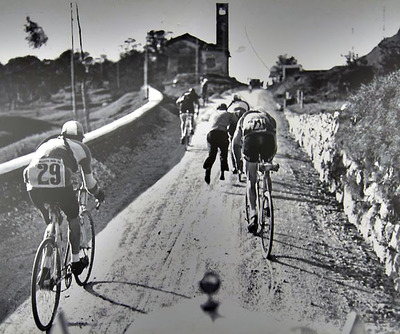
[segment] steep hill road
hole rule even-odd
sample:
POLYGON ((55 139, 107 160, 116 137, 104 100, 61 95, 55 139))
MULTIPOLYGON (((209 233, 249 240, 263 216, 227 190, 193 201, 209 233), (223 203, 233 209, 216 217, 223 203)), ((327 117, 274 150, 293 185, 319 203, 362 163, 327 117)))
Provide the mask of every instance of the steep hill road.
MULTIPOLYGON (((178 165, 118 214, 98 236, 95 264, 90 283, 84 290, 75 284, 62 295, 60 303, 71 333, 135 333, 136 320, 144 321, 158 310, 188 302, 201 294, 197 284, 207 270, 214 270, 220 275, 222 284, 216 298, 227 305, 234 304, 248 310, 264 314, 267 328, 269 319, 282 323, 282 328, 293 324, 314 329, 319 333, 340 333, 349 312, 354 309, 360 313, 371 333, 400 332, 400 316, 399 297, 376 258, 349 224, 332 196, 326 194, 310 161, 290 136, 287 123, 282 113, 273 111, 274 102, 266 90, 254 90, 251 94, 246 91, 239 92, 253 106, 261 105, 271 110, 278 123, 278 153, 275 160, 282 166, 278 173, 273 174, 276 220, 276 240, 273 251, 273 261, 267 261, 262 256, 258 239, 248 233, 244 221, 244 199, 245 183, 239 183, 236 176, 228 173, 225 181, 219 181, 219 160, 214 165, 210 185, 205 184, 202 164, 207 155, 206 137, 209 113, 221 102, 229 102, 231 95, 224 95, 208 108, 203 109, 192 145, 178 165)), ((31 316, 30 301, 28 300, 0 325, 0 333, 35 333, 35 325, 31 316)), ((252 333, 252 323, 248 322, 248 332, 252 333)), ((180 322, 180 314, 176 314, 176 322, 180 322)))

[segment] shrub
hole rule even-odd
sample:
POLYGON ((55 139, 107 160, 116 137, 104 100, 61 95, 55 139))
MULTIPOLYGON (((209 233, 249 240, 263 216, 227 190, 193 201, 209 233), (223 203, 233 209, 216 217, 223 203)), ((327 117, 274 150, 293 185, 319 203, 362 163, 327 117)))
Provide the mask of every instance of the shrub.
POLYGON ((341 113, 339 121, 340 126, 337 135, 338 145, 346 151, 351 159, 358 163, 365 172, 366 180, 373 177, 387 189, 387 196, 391 202, 395 201, 400 191, 400 175, 398 166, 400 161, 400 70, 383 77, 377 77, 370 84, 361 86, 358 92, 350 96, 348 107, 341 113))

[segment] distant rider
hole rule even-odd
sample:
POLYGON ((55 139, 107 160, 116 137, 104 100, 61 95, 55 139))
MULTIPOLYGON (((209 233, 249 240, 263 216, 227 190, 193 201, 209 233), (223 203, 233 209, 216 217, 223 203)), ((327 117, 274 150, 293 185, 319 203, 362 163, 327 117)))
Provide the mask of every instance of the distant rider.
POLYGON ((208 79, 205 77, 204 77, 201 82, 201 94, 203 102, 203 105, 204 107, 207 102, 208 104, 208 84, 209 86, 208 79))
MULTIPOLYGON (((245 101, 237 94, 235 94, 232 100, 228 106, 228 112, 234 114, 236 121, 229 127, 228 131, 230 142, 230 154, 231 162, 233 167, 232 174, 236 174, 240 171, 242 171, 242 166, 241 161, 237 165, 235 158, 234 147, 232 143, 232 139, 237 125, 237 123, 241 116, 246 112, 250 110, 249 104, 245 101)), ((235 153, 240 155, 240 152, 235 153)))
POLYGON ((219 148, 220 152, 220 170, 221 168, 220 180, 225 180, 224 172, 229 170, 227 159, 229 143, 228 134, 228 127, 235 122, 234 115, 227 112, 227 105, 223 103, 217 107, 217 110, 212 113, 209 120, 210 126, 210 130, 207 135, 208 149, 208 156, 204 162, 203 167, 205 170, 205 181, 208 185, 210 182, 211 169, 215 161, 219 148))
MULTIPOLYGON (((93 176, 91 164, 91 153, 87 145, 82 142, 84 138, 84 131, 82 126, 79 122, 73 121, 68 121, 62 127, 61 133, 58 137, 54 137, 42 142, 35 152, 32 160, 28 166, 24 169, 24 179, 30 197, 33 204, 39 209, 43 216, 47 225, 50 221, 49 214, 43 203, 57 203, 65 214, 69 223, 70 235, 70 240, 72 252, 72 272, 76 275, 80 275, 87 264, 79 258, 80 240, 79 204, 72 183, 73 174, 78 173, 80 168, 80 170, 86 189, 100 201, 104 201, 105 194, 100 188, 97 181, 93 176)), ((41 278, 42 280, 49 276, 49 270, 48 273, 42 273, 41 278)))
MULTIPOLYGON (((272 162, 277 150, 276 131, 276 120, 266 112, 257 110, 250 110, 243 115, 239 120, 233 138, 233 145, 236 146, 235 152, 240 152, 244 160, 244 168, 247 178, 247 194, 249 199, 250 213, 250 222, 247 229, 251 233, 256 233, 258 228, 256 205, 256 191, 255 187, 257 176, 257 165, 260 156, 266 162, 272 162)), ((238 163, 241 159, 241 156, 235 153, 235 158, 238 163)))
POLYGON ((189 117, 191 132, 192 135, 194 133, 195 125, 194 119, 195 107, 194 105, 197 104, 197 116, 200 108, 199 97, 194 88, 192 88, 184 93, 177 99, 176 103, 178 107, 180 112, 181 128, 181 144, 184 144, 185 126, 185 122, 187 117, 189 117))

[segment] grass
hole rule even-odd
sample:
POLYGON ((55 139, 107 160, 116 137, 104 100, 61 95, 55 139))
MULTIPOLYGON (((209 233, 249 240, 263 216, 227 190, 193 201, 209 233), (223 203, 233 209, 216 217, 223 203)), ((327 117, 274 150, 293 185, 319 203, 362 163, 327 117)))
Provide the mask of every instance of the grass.
MULTIPOLYGON (((60 90, 57 94, 53 95, 49 101, 39 102, 10 111, 5 108, 0 109, 0 163, 2 163, 33 152, 41 141, 49 136, 59 133, 63 123, 74 118, 71 105, 71 93, 65 90, 60 90)), ((92 131, 117 119, 131 112, 146 103, 143 92, 132 92, 125 95, 115 101, 111 101, 111 96, 107 90, 103 89, 89 91, 90 126, 92 131)), ((78 106, 78 120, 85 124, 81 102, 78 106)), ((76 99, 79 100, 79 94, 76 99)))

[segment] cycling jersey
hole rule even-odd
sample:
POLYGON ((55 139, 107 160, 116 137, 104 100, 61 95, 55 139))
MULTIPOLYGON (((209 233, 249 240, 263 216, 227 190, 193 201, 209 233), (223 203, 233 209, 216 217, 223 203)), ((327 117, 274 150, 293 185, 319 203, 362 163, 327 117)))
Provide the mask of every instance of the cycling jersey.
POLYGON ((257 112, 259 111, 249 111, 243 115, 239 121, 238 126, 241 132, 243 138, 247 137, 249 134, 258 133, 269 133, 276 134, 276 122, 274 118, 267 113, 257 112))
POLYGON ((84 144, 78 141, 57 137, 49 140, 40 145, 36 152, 31 162, 24 171, 24 178, 27 185, 27 191, 31 190, 35 188, 59 188, 71 186, 73 179, 73 174, 79 171, 78 165, 80 166, 83 179, 86 187, 89 191, 97 186, 96 181, 93 176, 91 166, 91 154, 89 148, 84 144))
POLYGON ((180 108, 180 112, 183 113, 185 112, 194 113, 194 104, 200 105, 199 104, 199 98, 197 94, 195 93, 185 92, 176 102, 180 108))
POLYGON ((225 110, 215 110, 210 117, 209 122, 211 125, 211 129, 209 130, 221 130, 226 132, 229 125, 234 123, 235 122, 234 115, 230 113, 225 110))

